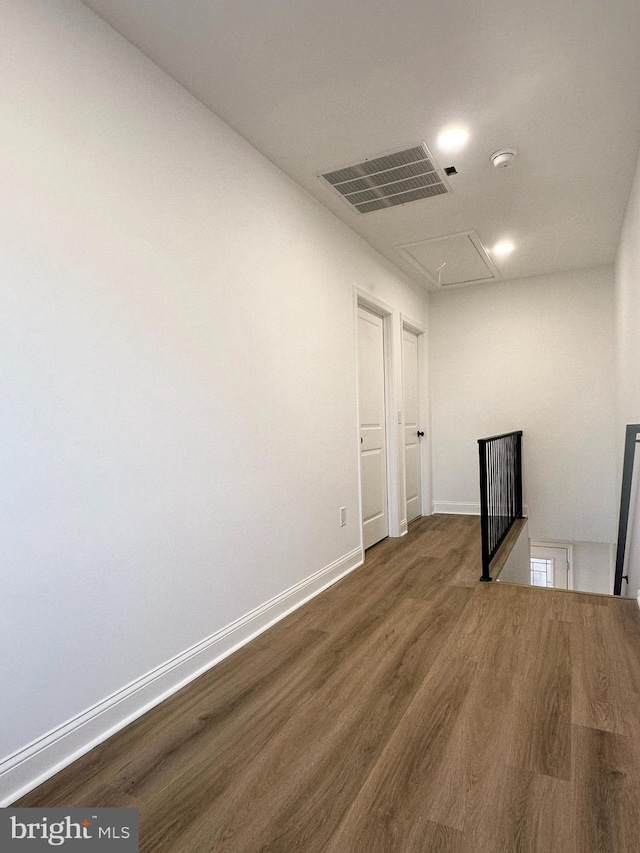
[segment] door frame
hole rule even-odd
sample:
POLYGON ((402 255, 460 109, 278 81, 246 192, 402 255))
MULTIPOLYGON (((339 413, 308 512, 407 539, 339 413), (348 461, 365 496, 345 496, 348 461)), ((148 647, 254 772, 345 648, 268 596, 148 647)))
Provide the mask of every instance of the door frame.
MULTIPOLYGON (((362 527, 363 523, 360 445, 359 377, 358 320, 358 308, 362 307, 380 317, 383 322, 383 348, 385 395, 385 441, 387 476, 387 510, 389 526, 389 537, 396 538, 402 535, 400 521, 398 444, 399 440, 399 425, 395 416, 398 398, 394 366, 396 362, 394 355, 397 346, 394 319, 396 315, 394 308, 370 293, 354 285, 353 292, 353 310, 355 357, 356 425, 356 438, 358 485, 358 507, 360 531, 360 545, 363 549, 362 527)), ((406 531, 406 512, 405 514, 405 533, 406 531)))
MULTIPOLYGON (((418 338, 419 399, 419 412, 421 428, 425 433, 425 437, 420 443, 421 505, 421 516, 431 515, 433 511, 432 500, 431 459, 432 437, 430 415, 428 378, 429 374, 427 329, 422 325, 401 312, 400 316, 401 338, 404 330, 410 331, 418 338)), ((402 398, 402 419, 401 428, 402 444, 401 465, 402 471, 404 532, 407 533, 406 490, 405 485, 406 471, 405 464, 404 441, 405 407, 402 398)), ((404 392, 404 348, 401 346, 401 387, 404 392)))
POLYGON ((536 547, 561 549, 567 551, 568 573, 568 583, 567 588, 569 591, 574 590, 573 561, 573 544, 569 542, 556 540, 547 540, 531 539, 529 552, 531 555, 531 550, 536 547))

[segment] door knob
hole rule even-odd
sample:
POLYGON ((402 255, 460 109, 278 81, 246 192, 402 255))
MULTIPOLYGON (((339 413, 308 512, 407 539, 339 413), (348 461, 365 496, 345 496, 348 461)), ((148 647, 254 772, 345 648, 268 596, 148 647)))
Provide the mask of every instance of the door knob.
POLYGON ((424 437, 424 431, 417 430, 417 436, 420 437, 424 437))

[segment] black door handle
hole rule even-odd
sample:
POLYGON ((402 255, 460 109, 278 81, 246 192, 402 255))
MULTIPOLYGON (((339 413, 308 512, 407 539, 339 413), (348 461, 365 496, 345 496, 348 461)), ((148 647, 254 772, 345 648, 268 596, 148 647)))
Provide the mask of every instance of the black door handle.
POLYGON ((417 436, 420 437, 424 437, 424 431, 417 430, 417 436))

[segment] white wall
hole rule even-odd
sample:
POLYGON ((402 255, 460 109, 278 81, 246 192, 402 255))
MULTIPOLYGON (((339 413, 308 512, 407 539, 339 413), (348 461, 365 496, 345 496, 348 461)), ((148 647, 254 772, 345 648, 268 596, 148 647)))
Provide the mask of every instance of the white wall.
POLYGON ((2 702, 0 757, 15 751, 321 569, 359 551, 358 496, 353 286, 363 288, 419 322, 426 323, 426 296, 187 93, 75 0, 6 0, 0 37, 0 123, 3 139, 0 149, 0 360, 2 403, 0 422, 2 584, 0 631, 2 702), (347 506, 348 526, 338 527, 338 507, 347 506))
POLYGON ((529 585, 531 581, 531 550, 528 526, 528 522, 525 522, 514 545, 507 558, 504 565, 499 574, 499 581, 504 582, 529 585))
MULTIPOLYGON (((617 425, 618 469, 621 477, 625 424, 640 423, 640 166, 639 162, 623 226, 616 264, 616 322, 617 338, 618 420, 617 425)), ((635 476, 633 484, 634 490, 634 512, 630 519, 630 528, 627 546, 627 562, 626 571, 629 575, 629 585, 623 584, 623 593, 635 598, 640 588, 640 501, 637 496, 640 489, 639 477, 635 476)))
POLYGON ((573 565, 573 589, 582 591, 605 594, 613 594, 613 580, 611 568, 612 562, 615 558, 615 548, 613 544, 586 542, 572 543, 573 565))
POLYGON ((479 502, 477 438, 519 429, 524 430, 524 503, 528 505, 531 538, 607 542, 615 541, 614 366, 613 269, 599 268, 435 293, 431 301, 433 484, 435 508, 451 509, 479 502))

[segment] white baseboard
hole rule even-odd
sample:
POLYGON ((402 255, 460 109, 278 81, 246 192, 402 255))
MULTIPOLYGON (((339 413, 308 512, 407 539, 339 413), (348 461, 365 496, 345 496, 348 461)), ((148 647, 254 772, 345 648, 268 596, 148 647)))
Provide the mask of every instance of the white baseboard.
MULTIPOLYGON (((433 502, 433 514, 453 514, 476 515, 480 515, 480 503, 451 502, 433 502)), ((529 514, 527 506, 523 506, 523 517, 527 518, 529 514)))
POLYGON ((400 523, 400 536, 405 536, 408 532, 408 523, 406 519, 402 519, 400 523))
POLYGON ((0 762, 0 807, 6 807, 164 700, 248 642, 363 563, 364 557, 362 549, 358 547, 312 575, 126 686, 89 709, 38 739, 0 762))
POLYGON ((433 512, 436 514, 453 514, 476 515, 480 515, 480 503, 448 502, 433 502, 433 512))

